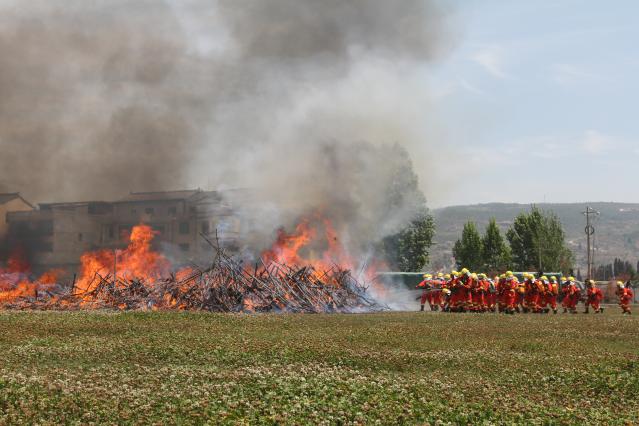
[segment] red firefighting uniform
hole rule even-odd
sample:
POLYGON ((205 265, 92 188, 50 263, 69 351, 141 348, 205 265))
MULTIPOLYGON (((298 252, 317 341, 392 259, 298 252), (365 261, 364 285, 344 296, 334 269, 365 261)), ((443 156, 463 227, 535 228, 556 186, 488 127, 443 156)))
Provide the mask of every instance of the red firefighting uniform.
POLYGON ((517 299, 517 295, 518 283, 514 280, 508 280, 503 283, 503 295, 502 299, 505 312, 513 313, 516 307, 517 299))
POLYGON ((432 281, 431 290, 429 294, 429 302, 431 310, 438 310, 441 304, 441 300, 443 284, 443 280, 437 279, 432 281))
POLYGON ((485 301, 485 292, 486 292, 484 280, 477 279, 475 280, 471 280, 471 310, 478 312, 485 311, 486 306, 485 301))
POLYGON ((543 296, 542 308, 546 309, 549 305, 555 312, 557 308, 557 303, 558 287, 556 283, 550 282, 545 282, 545 288, 543 296))
POLYGON ((634 295, 632 289, 626 287, 617 289, 617 294, 619 298, 619 305, 622 309, 622 312, 630 314, 631 313, 630 306, 632 302, 634 295))
POLYGON ((485 295, 486 301, 487 309, 493 311, 495 310, 498 303, 498 282, 491 280, 487 281, 488 290, 486 296, 485 295))
POLYGON ((420 305, 423 306, 425 305, 429 297, 429 290, 431 285, 431 281, 430 279, 426 279, 422 281, 415 287, 423 290, 420 300, 420 305))
POLYGON ((576 306, 580 298, 580 291, 578 287, 577 287, 575 283, 570 283, 565 286, 564 291, 564 298, 562 302, 562 306, 566 309, 572 312, 576 312, 576 306))
POLYGON ((587 290, 587 299, 585 304, 586 312, 590 305, 597 312, 600 308, 600 304, 603 299, 603 293, 599 288, 595 287, 589 287, 587 290))
POLYGON ((532 279, 526 279, 524 282, 525 291, 523 305, 524 311, 528 311, 532 312, 535 311, 538 300, 538 294, 536 288, 536 282, 532 279))
POLYGON ((451 290, 453 293, 451 297, 451 303, 450 303, 452 311, 463 311, 467 309, 470 305, 471 301, 470 285, 472 280, 469 276, 462 276, 464 277, 459 277, 454 280, 454 284, 451 290))

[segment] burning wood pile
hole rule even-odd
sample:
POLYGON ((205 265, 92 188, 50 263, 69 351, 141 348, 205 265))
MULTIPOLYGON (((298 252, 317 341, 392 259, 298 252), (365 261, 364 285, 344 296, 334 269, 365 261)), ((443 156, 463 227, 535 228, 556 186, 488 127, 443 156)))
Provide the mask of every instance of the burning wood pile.
POLYGON ((127 252, 120 253, 110 260, 106 252, 83 257, 84 273, 80 280, 65 292, 58 287, 52 287, 46 291, 28 291, 13 297, 0 298, 0 305, 6 309, 68 310, 77 309, 162 310, 201 310, 215 312, 294 312, 306 313, 376 311, 388 309, 371 298, 366 286, 357 280, 350 271, 335 264, 328 265, 324 262, 315 266, 283 263, 270 257, 267 261, 262 257, 258 263, 249 267, 242 261, 227 254, 216 244, 210 243, 214 253, 214 261, 207 268, 189 267, 174 273, 163 273, 168 270, 166 259, 150 250, 151 230, 147 227, 142 228, 136 227, 127 252), (125 269, 120 274, 106 268, 110 261, 123 264, 125 269), (92 275, 87 275, 90 264, 93 268, 92 275), (142 266, 146 266, 145 272, 140 272, 142 266))

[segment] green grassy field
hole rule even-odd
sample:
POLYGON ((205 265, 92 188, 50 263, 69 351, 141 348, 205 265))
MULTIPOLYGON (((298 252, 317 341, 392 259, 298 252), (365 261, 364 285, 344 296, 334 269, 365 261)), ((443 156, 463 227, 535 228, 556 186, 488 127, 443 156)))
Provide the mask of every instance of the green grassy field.
POLYGON ((513 316, 458 314, 400 313, 352 315, 227 315, 183 313, 0 313, 0 424, 31 423, 230 423, 433 423, 438 420, 456 423, 584 423, 639 424, 639 316, 623 317, 615 312, 602 315, 513 316))

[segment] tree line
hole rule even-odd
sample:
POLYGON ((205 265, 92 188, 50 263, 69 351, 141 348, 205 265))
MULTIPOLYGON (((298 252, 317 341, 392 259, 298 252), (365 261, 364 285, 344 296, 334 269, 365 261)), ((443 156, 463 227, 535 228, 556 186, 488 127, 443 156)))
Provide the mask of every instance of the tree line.
POLYGON ((464 226, 461 237, 454 245, 453 254, 458 267, 465 267, 475 271, 483 271, 493 273, 507 270, 534 271, 571 272, 574 261, 574 256, 571 250, 566 245, 564 229, 557 215, 551 212, 547 212, 533 206, 530 212, 519 214, 508 229, 504 238, 494 218, 490 220, 483 235, 480 234, 475 223, 471 221, 467 222, 464 226))

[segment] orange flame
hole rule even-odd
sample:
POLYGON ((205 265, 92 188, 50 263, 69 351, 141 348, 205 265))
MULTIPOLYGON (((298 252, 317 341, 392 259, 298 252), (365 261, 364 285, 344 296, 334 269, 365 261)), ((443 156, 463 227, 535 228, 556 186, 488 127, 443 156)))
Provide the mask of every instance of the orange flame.
POLYGON ((104 277, 111 276, 112 280, 114 275, 126 279, 137 279, 143 281, 152 281, 168 276, 171 269, 171 264, 163 255, 153 250, 151 244, 157 233, 149 226, 141 224, 133 228, 129 237, 129 246, 123 250, 104 250, 86 253, 81 257, 81 276, 76 285, 76 293, 85 293, 91 291, 98 284, 97 275, 104 277))

